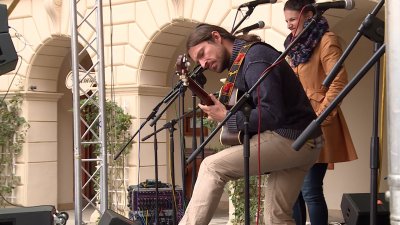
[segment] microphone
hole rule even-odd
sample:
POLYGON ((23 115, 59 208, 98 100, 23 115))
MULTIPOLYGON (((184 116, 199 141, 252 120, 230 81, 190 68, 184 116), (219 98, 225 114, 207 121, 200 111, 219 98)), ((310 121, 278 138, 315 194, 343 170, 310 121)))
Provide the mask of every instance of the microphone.
POLYGON ((235 32, 235 34, 240 33, 246 34, 250 31, 256 29, 263 28, 265 25, 266 24, 262 21, 258 21, 258 22, 254 24, 241 29, 235 32))
POLYGON ((311 5, 317 10, 324 11, 331 8, 344 9, 350 10, 354 8, 355 5, 354 0, 342 0, 340 1, 329 2, 319 3, 315 3, 311 5))
POLYGON ((253 1, 241 4, 239 7, 239 8, 248 7, 256 7, 256 6, 261 4, 272 3, 272 4, 277 2, 277 0, 256 0, 254 1, 253 1))

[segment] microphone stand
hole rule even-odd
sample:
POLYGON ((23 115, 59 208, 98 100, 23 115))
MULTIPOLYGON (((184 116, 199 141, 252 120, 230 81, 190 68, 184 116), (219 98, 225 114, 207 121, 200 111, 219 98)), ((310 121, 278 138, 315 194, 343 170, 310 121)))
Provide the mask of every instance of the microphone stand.
MULTIPOLYGON (((312 121, 309 125, 295 141, 292 145, 293 149, 298 150, 304 145, 307 140, 310 136, 315 130, 337 106, 351 90, 364 76, 374 64, 378 61, 385 51, 385 45, 383 44, 373 55, 348 84, 344 88, 338 95, 331 103, 316 119, 312 121)), ((374 161, 371 165, 371 169, 377 168, 374 161)), ((376 143, 377 141, 374 137, 372 143, 376 143)), ((372 211, 375 207, 371 207, 371 214, 374 213, 372 211)), ((377 154, 375 153, 371 153, 371 157, 377 154)), ((376 201, 372 202, 375 206, 376 201)), ((375 111, 373 115, 376 115, 375 111)), ((373 182, 375 186, 376 182, 373 182)))
POLYGON ((245 116, 244 126, 243 147, 244 168, 245 190, 245 201, 244 205, 245 209, 245 225, 250 225, 250 194, 249 192, 250 188, 250 184, 249 177, 250 179, 249 170, 250 148, 250 141, 249 124, 249 120, 252 108, 247 104, 245 104, 242 110, 245 116))
MULTIPOLYGON (((156 208, 155 219, 157 225, 158 223, 158 198, 159 194, 158 187, 158 158, 157 153, 158 147, 157 136, 156 134, 161 130, 157 130, 156 125, 157 122, 161 117, 164 113, 175 100, 178 97, 179 93, 178 91, 174 91, 172 95, 171 99, 166 106, 153 120, 150 124, 150 126, 154 126, 154 131, 152 135, 151 136, 153 136, 154 134, 154 139, 155 159, 155 175, 156 183, 155 187, 156 191, 156 208)), ((175 178, 176 177, 172 176, 172 190, 174 194, 175 192, 175 178)), ((171 159, 171 173, 174 174, 174 160, 172 156, 171 159)), ((175 207, 173 207, 173 221, 175 225, 176 218, 176 214, 175 207)), ((146 137, 142 139, 142 141, 147 140, 150 136, 147 136, 146 137)), ((185 91, 184 87, 177 90, 181 90, 185 91)), ((171 133, 172 137, 173 139, 173 133, 172 135, 171 133)), ((173 145, 172 147, 172 152, 173 150, 173 145)), ((174 144, 173 142, 172 140, 172 144, 174 144)), ((174 129, 173 126, 172 129, 174 129)))
POLYGON ((163 101, 162 101, 158 103, 156 107, 154 107, 152 111, 148 116, 144 122, 143 122, 139 128, 135 133, 120 150, 114 157, 114 160, 117 160, 122 153, 126 148, 133 140, 135 137, 145 125, 149 120, 153 119, 158 111, 160 106, 162 105, 163 101))
MULTIPOLYGON (((170 95, 169 100, 168 98, 169 102, 167 105, 153 121, 150 125, 151 127, 156 121, 160 120, 159 119, 162 115, 176 99, 179 93, 179 92, 183 94, 185 93, 186 87, 184 83, 185 82, 180 82, 181 86, 177 91, 173 92, 174 94, 170 95)), ((176 129, 173 127, 171 128, 170 129, 170 140, 171 154, 174 155, 174 148, 173 131, 176 129)), ((175 185, 174 164, 174 159, 172 156, 171 161, 171 165, 173 173, 171 177, 172 179, 173 192, 175 193, 175 185)), ((192 78, 196 80, 196 75, 197 77, 198 73, 202 72, 202 68, 198 65, 192 72, 190 76, 192 78)), ((193 111, 190 113, 193 113, 193 117, 194 119, 196 114, 196 112, 195 114, 197 108, 195 99, 196 95, 193 96, 194 100, 193 111)), ((194 136, 193 144, 197 147, 197 143, 196 136, 194 136)), ((195 177, 196 174, 196 165, 195 163, 193 173, 195 177)), ((154 135, 160 131, 161 130, 154 130, 154 133, 151 135, 154 135)), ((174 213, 174 221, 176 221, 176 213, 174 213)), ((183 199, 185 196, 186 191, 183 191, 183 199)), ((183 165, 185 162, 185 158, 182 158, 183 165)), ((193 124, 195 130, 197 124, 193 124)), ((183 183, 184 181, 185 183, 185 178, 183 177, 183 183)), ((193 186, 195 181, 192 181, 193 186)), ((196 120, 195 119, 192 121, 196 122, 196 120)), ((193 135, 196 135, 195 131, 193 135)), ((183 176, 186 175, 183 172, 183 176)), ((183 187, 183 190, 185 190, 185 187, 183 187)), ((183 157, 185 157, 184 154, 183 152, 183 157)), ((186 115, 184 112, 182 113, 186 115)))
MULTIPOLYGON (((201 109, 200 114, 200 125, 201 123, 200 130, 200 138, 199 142, 202 143, 204 140, 204 124, 203 126, 204 120, 204 113, 201 109)), ((205 156, 205 153, 203 148, 201 159, 204 160, 205 156)), ((204 88, 204 85, 199 85, 203 88, 204 88)))
POLYGON ((172 97, 176 95, 176 93, 180 91, 179 89, 182 85, 182 83, 180 80, 173 89, 165 96, 163 100, 156 105, 146 119, 135 133, 120 150, 114 157, 114 160, 117 160, 122 153, 126 148, 133 140, 135 137, 146 124, 147 122, 155 117, 160 107, 163 103, 168 103, 171 98, 172 97))
MULTIPOLYGON (((154 146, 154 150, 155 174, 155 190, 156 194, 155 211, 155 224, 158 224, 159 206, 159 188, 158 184, 159 180, 158 173, 158 144, 157 135, 154 135, 153 146, 154 146)), ((157 130, 156 125, 157 120, 156 119, 160 117, 156 117, 153 121, 153 128, 155 132, 157 130)), ((151 124, 150 126, 152 126, 151 124)), ((142 140, 143 142, 143 139, 142 140)))
MULTIPOLYGON (((146 119, 135 133, 114 157, 114 160, 117 160, 119 157, 136 136, 147 123, 149 121, 153 118, 153 122, 149 125, 154 127, 154 131, 158 130, 156 129, 156 123, 162 115, 177 97, 180 92, 183 95, 182 104, 184 104, 184 93, 186 89, 183 85, 183 83, 180 79, 179 81, 171 91, 165 96, 163 100, 158 103, 153 109, 146 119), (164 103, 168 103, 168 105, 156 118, 156 115, 160 107, 164 103)), ((156 134, 154 138, 155 162, 155 180, 156 202, 156 208, 155 217, 156 225, 158 222, 158 198, 159 194, 158 187, 158 147, 156 134)), ((195 77, 199 71, 203 70, 199 65, 190 73, 190 77, 195 77)), ((185 189, 183 186, 183 202, 185 202, 184 195, 185 197, 185 189)), ((185 144, 184 139, 183 141, 183 147, 185 144)), ((182 160, 182 164, 184 164, 184 160, 182 160)), ((182 176, 184 177, 184 172, 182 176)))
MULTIPOLYGON (((378 120, 379 113, 378 111, 379 107, 380 73, 380 62, 381 61, 377 60, 375 70, 375 75, 373 105, 373 127, 371 140, 370 147, 370 170, 371 176, 370 185, 370 195, 371 193, 370 202, 371 209, 370 212, 370 225, 376 224, 377 220, 377 209, 378 187, 378 171, 380 159, 379 150, 379 141, 378 130, 379 124, 378 120)), ((380 45, 379 43, 375 43, 375 53, 379 49, 380 45)))
MULTIPOLYGON (((184 210, 186 209, 187 200, 186 195, 186 175, 185 171, 186 165, 185 161, 186 157, 185 152, 186 147, 186 143, 185 138, 183 133, 184 129, 184 124, 180 119, 180 128, 181 136, 180 134, 181 154, 181 165, 182 189, 182 199, 184 210)), ((182 96, 181 103, 182 105, 180 110, 182 110, 181 112, 182 114, 180 115, 184 115, 185 113, 185 107, 184 109, 185 104, 184 99, 185 101, 185 92, 182 92, 182 96)))
MULTIPOLYGON (((192 118, 192 131, 193 129, 192 136, 192 152, 196 150, 197 148, 197 116, 196 109, 197 107, 196 94, 193 90, 192 93, 192 107, 193 111, 192 118)), ((194 188, 194 186, 197 179, 197 162, 195 159, 192 163, 192 171, 191 190, 195 189, 194 188)), ((204 139, 204 134, 203 115, 203 111, 201 111, 200 116, 200 143, 205 140, 204 139)), ((200 80, 195 80, 196 84, 197 82, 201 88, 204 88, 204 84, 206 83, 206 79, 202 80, 198 79, 200 80)), ((202 158, 203 160, 205 156, 204 151, 204 147, 202 150, 202 158)))
MULTIPOLYGON (((174 127, 177 122, 182 120, 184 118, 190 114, 195 114, 196 110, 197 112, 198 107, 191 111, 185 113, 181 116, 176 119, 174 119, 165 124, 162 128, 156 130, 152 133, 142 138, 142 142, 154 135, 155 137, 157 133, 158 133, 165 129, 169 129, 170 139, 170 151, 171 169, 172 189, 172 193, 175 193, 175 185, 174 164, 174 133, 172 133, 176 130, 174 127)), ((173 224, 176 224, 177 219, 176 215, 177 215, 175 206, 173 203, 173 224)), ((171 195, 175 197, 175 194, 171 195)))
MULTIPOLYGON (((160 118, 169 107, 176 99, 179 93, 183 93, 186 91, 186 87, 182 81, 180 80, 176 86, 175 85, 175 90, 171 91, 173 93, 169 95, 163 100, 164 104, 166 102, 168 102, 167 106, 163 109, 160 113, 150 124, 150 126, 153 126, 160 118)), ((196 75, 201 69, 201 67, 199 66, 197 66, 190 75, 191 78, 195 79, 196 75)))
MULTIPOLYGON (((260 84, 268 75, 268 74, 273 68, 272 66, 270 69, 264 72, 256 82, 248 91, 244 93, 233 107, 229 110, 226 116, 216 127, 202 143, 189 157, 186 161, 186 163, 189 163, 195 159, 195 158, 210 141, 218 132, 230 117, 236 113, 240 109, 244 106, 246 102, 250 97, 250 95, 260 84)), ((249 134, 246 134, 248 127, 247 129, 245 123, 244 134, 243 146, 244 156, 244 178, 245 184, 245 199, 245 225, 249 225, 250 223, 249 199, 249 166, 249 134)), ((310 22, 279 56, 272 65, 276 66, 282 60, 286 57, 289 51, 294 45, 298 43, 300 38, 312 25, 316 23, 316 19, 321 15, 317 14, 313 16, 310 22)), ((244 109, 243 112, 246 117, 246 109, 244 109)), ((247 109, 247 106, 243 107, 247 109)))
MULTIPOLYGON (((250 6, 249 5, 248 10, 245 15, 239 22, 237 25, 232 28, 231 34, 235 34, 234 33, 238 28, 244 21, 246 19, 252 14, 255 8, 255 6, 250 6)), ((238 10, 240 11, 240 7, 238 10)))
MULTIPOLYGON (((172 197, 175 196, 175 185, 174 166, 174 158, 173 160, 174 154, 174 135, 173 133, 176 129, 174 127, 177 121, 175 120, 171 120, 170 122, 166 123, 163 127, 159 129, 155 129, 155 130, 152 134, 145 136, 147 137, 142 138, 142 141, 144 141, 151 137, 152 136, 156 137, 157 136, 156 134, 165 129, 168 129, 170 134, 170 152, 171 168, 172 188, 172 197)), ((173 213, 172 217, 173 221, 173 224, 176 224, 176 209, 174 204, 172 204, 173 206, 173 213)), ((156 224, 158 224, 158 220, 155 221, 157 221, 156 224)), ((158 209, 158 205, 156 208, 158 209)))
MULTIPOLYGON (((192 106, 193 110, 192 121, 192 152, 196 150, 197 146, 197 135, 196 131, 197 123, 196 118, 197 116, 195 112, 196 105, 196 95, 192 90, 192 106)), ((192 163, 192 172, 191 189, 193 193, 194 186, 197 179, 197 162, 195 159, 192 163)), ((203 151, 202 151, 203 153, 205 152, 203 151)))
POLYGON ((382 45, 384 38, 384 24, 382 21, 375 17, 378 12, 385 2, 381 0, 372 11, 365 19, 359 28, 357 33, 330 73, 324 81, 323 84, 327 89, 341 68, 344 61, 360 38, 363 35, 375 42, 374 50, 374 54, 364 66, 346 86, 324 111, 320 115, 316 120, 312 121, 308 127, 303 132, 293 144, 292 147, 297 150, 304 144, 310 135, 318 125, 320 125, 330 113, 343 99, 376 62, 374 82, 373 109, 373 126, 370 147, 370 199, 370 225, 375 225, 377 221, 377 204, 378 180, 377 180, 379 164, 379 139, 378 134, 379 96, 380 64, 379 60, 385 51, 385 45, 382 45))
MULTIPOLYGON (((325 79, 322 84, 324 87, 329 88, 330 85, 342 67, 343 64, 345 60, 348 56, 363 34, 368 35, 366 34, 371 32, 367 32, 367 29, 371 29, 374 24, 374 20, 376 19, 376 16, 379 11, 383 5, 385 0, 381 0, 376 6, 370 14, 369 13, 358 29, 358 31, 352 40, 339 59, 335 65, 325 79)), ((376 29, 375 31, 378 32, 382 32, 382 36, 378 42, 381 43, 383 42, 383 30, 376 29)))
MULTIPOLYGON (((181 80, 180 80, 173 90, 167 95, 162 102, 168 102, 166 106, 153 120, 150 124, 150 126, 154 126, 154 132, 150 135, 149 135, 142 139, 142 141, 147 140, 149 137, 154 135, 155 162, 155 175, 156 183, 155 187, 156 191, 156 213, 155 220, 158 225, 158 193, 159 195, 158 188, 158 160, 157 151, 158 147, 157 138, 157 133, 164 129, 169 128, 170 138, 170 145, 171 175, 172 189, 172 193, 176 193, 175 186, 174 151, 174 136, 173 132, 177 129, 174 128, 176 122, 168 124, 167 123, 168 127, 165 126, 157 131, 156 124, 157 122, 165 112, 172 104, 180 94, 184 95, 186 88, 181 80)), ((198 72, 202 69, 199 65, 192 72, 190 76, 194 78, 196 77, 198 72)), ((173 210, 173 224, 176 224, 176 209, 174 205, 173 210)), ((183 186, 183 201, 185 194, 185 189, 183 186)), ((192 113, 197 114, 193 113, 196 111, 196 107, 194 104, 194 109, 192 113)), ((193 140, 197 147, 196 139, 193 140)), ((193 98, 196 98, 195 94, 193 98)), ((194 170, 194 174, 197 172, 194 170)), ((184 163, 184 160, 181 161, 184 163)), ((185 182, 185 179, 182 180, 185 182)), ((194 102, 195 105, 195 99, 194 102)))
MULTIPOLYGON (((148 121, 149 121, 155 117, 161 105, 169 98, 171 98, 170 96, 175 94, 176 92, 175 90, 176 86, 174 89, 170 91, 170 93, 165 96, 165 98, 156 105, 146 119, 141 125, 140 127, 135 133, 114 157, 114 160, 117 160, 118 158, 127 147, 133 140, 137 134, 138 134, 148 121)), ((158 153, 157 139, 155 135, 154 142, 154 147, 155 155, 154 153, 155 159, 155 184, 156 200, 155 204, 156 206, 155 213, 155 217, 156 225, 158 222, 158 199, 159 195, 158 186, 158 157, 157 153, 158 153)), ((154 126, 154 130, 156 130, 156 126, 154 126)))
MULTIPOLYGON (((180 136, 181 146, 181 166, 182 170, 181 174, 182 178, 182 201, 184 204, 184 209, 186 206, 187 201, 186 196, 186 172, 185 174, 186 162, 185 164, 186 157, 185 153, 186 145, 184 135, 180 136)), ((203 72, 205 70, 199 65, 197 65, 192 71, 189 76, 195 80, 199 73, 203 72)), ((186 92, 182 91, 181 92, 182 100, 179 102, 183 105, 181 107, 182 111, 182 115, 185 114, 185 93, 186 92)), ((184 123, 180 120, 181 124, 180 125, 180 131, 181 133, 184 129, 184 123)), ((182 87, 183 83, 181 79, 178 84, 175 88, 179 85, 182 87)), ((176 91, 180 91, 181 90, 176 89, 176 91)), ((170 95, 170 99, 173 95, 170 95)))
MULTIPOLYGON (((141 125, 140 127, 125 145, 121 148, 119 152, 115 155, 114 160, 117 160, 118 158, 127 147, 133 140, 135 137, 146 124, 146 123, 152 119, 153 119, 153 121, 150 125, 150 126, 154 126, 154 131, 158 130, 156 129, 156 123, 164 112, 165 112, 166 108, 163 110, 161 114, 156 117, 156 115, 160 107, 163 103, 170 102, 169 105, 172 103, 171 98, 175 99, 179 92, 181 88, 183 82, 180 81, 164 98, 164 99, 157 104, 152 111, 141 125)), ((155 154, 154 152, 155 168, 155 185, 156 199, 155 206, 156 204, 155 215, 155 219, 156 225, 158 222, 158 205, 159 195, 158 186, 159 182, 158 175, 158 141, 156 136, 154 136, 154 148, 155 154)))
MULTIPOLYGON (((169 94, 153 108, 152 112, 150 113, 146 119, 141 125, 140 127, 125 145, 121 148, 119 152, 115 155, 114 160, 117 160, 118 158, 135 137, 145 125, 146 123, 155 117, 160 107, 164 102, 165 100, 175 93, 175 90, 171 90, 169 94)), ((154 142, 154 147, 155 155, 154 153, 155 159, 155 184, 156 200, 155 204, 156 206, 155 213, 155 217, 156 225, 158 222, 158 199, 159 195, 158 186, 158 158, 157 151, 158 153, 157 139, 155 135, 154 142)), ((154 130, 156 130, 156 126, 154 124, 154 130)))
MULTIPOLYGON (((250 136, 248 132, 248 124, 251 108, 250 110, 246 105, 242 110, 245 116, 243 143, 244 176, 245 196, 244 205, 245 210, 244 214, 245 220, 245 225, 250 225, 250 196, 249 191, 250 187, 249 164, 250 150, 250 146, 249 142, 250 136)), ((238 24, 231 29, 231 34, 235 34, 235 32, 238 28, 244 21, 246 19, 254 12, 255 6, 249 6, 247 11, 244 17, 240 20, 238 24)), ((225 120, 218 126, 206 140, 202 142, 207 144, 220 128, 224 125, 227 120, 232 114, 228 114, 225 120)), ((201 145, 199 149, 203 149, 202 152, 204 158, 204 148, 205 144, 201 145)), ((197 155, 196 150, 192 153, 197 155)), ((243 34, 247 34, 249 32, 243 32, 243 34)), ((246 101, 249 95, 244 101, 246 101)), ((236 105, 239 103, 237 101, 236 105)), ((238 109, 242 106, 240 105, 238 109)))

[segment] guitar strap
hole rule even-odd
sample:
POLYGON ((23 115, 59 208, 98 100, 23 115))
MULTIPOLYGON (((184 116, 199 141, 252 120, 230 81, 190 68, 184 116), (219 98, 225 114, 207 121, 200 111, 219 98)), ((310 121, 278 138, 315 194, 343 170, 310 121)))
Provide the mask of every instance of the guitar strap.
POLYGON ((253 44, 258 43, 263 43, 261 42, 252 42, 244 45, 241 49, 234 61, 228 72, 228 75, 221 89, 219 99, 220 102, 225 105, 228 105, 230 99, 233 91, 236 79, 238 72, 248 50, 253 44))

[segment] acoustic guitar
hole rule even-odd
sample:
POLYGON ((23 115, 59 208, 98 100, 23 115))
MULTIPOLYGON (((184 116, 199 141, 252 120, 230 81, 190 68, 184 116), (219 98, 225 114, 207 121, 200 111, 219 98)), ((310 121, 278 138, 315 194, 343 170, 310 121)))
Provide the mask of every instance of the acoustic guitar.
MULTIPOLYGON (((209 105, 214 105, 214 103, 207 92, 196 83, 188 74, 188 68, 189 64, 188 59, 186 55, 179 55, 177 59, 176 66, 176 74, 179 76, 183 83, 183 85, 187 87, 201 100, 202 104, 209 105)), ((242 132, 235 132, 229 131, 226 123, 221 129, 220 138, 220 142, 222 145, 226 145, 230 146, 242 144, 243 136, 242 132)), ((228 105, 225 105, 228 110, 235 104, 238 99, 240 94, 238 90, 234 88, 231 95, 228 105)))

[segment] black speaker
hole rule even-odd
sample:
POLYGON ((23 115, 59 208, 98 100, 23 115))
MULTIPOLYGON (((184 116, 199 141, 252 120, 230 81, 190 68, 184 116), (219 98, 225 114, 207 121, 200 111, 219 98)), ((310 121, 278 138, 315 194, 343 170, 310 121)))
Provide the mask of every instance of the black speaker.
POLYGON ((142 225, 139 222, 130 220, 117 213, 109 209, 105 211, 100 220, 99 225, 142 225))
POLYGON ((56 209, 52 206, 36 206, 32 207, 8 208, 0 208, 0 225, 30 225, 34 224, 47 225, 54 225, 54 218, 53 216, 56 209))
POLYGON ((18 61, 18 57, 11 38, 9 33, 0 33, 0 75, 4 74, 11 71, 15 69, 16 66, 18 61))
POLYGON ((8 18, 7 9, 6 5, 2 4, 0 4, 0 75, 4 74, 13 70, 14 70, 17 64, 18 58, 10 35, 8 32, 9 28, 8 27, 8 18))
POLYGON ((8 19, 7 6, 3 4, 0 4, 0 33, 8 33, 8 19))
MULTIPOLYGON (((353 193, 351 194, 343 194, 341 204, 341 208, 344 220, 346 225, 366 225, 370 224, 370 193, 353 193)), ((390 225, 390 216, 389 203, 385 199, 384 193, 379 193, 377 197, 378 201, 377 210, 377 224, 382 225, 390 225)))

